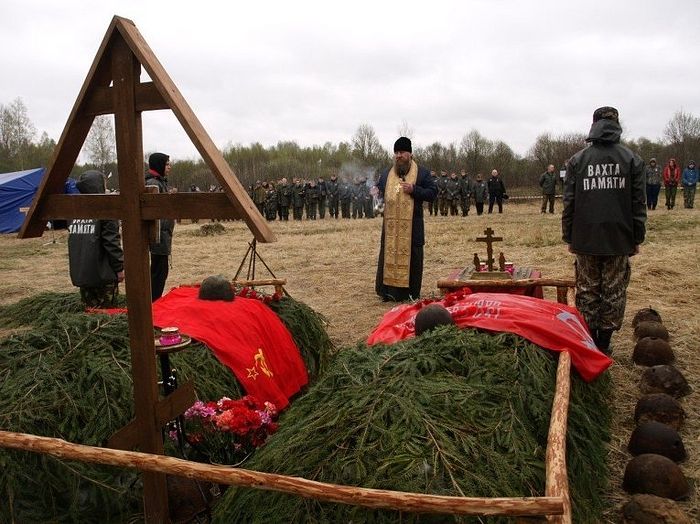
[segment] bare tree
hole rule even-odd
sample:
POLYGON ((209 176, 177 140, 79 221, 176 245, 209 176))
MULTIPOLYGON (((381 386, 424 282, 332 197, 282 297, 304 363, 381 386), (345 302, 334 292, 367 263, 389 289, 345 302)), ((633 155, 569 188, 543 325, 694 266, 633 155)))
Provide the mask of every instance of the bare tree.
POLYGON ((543 133, 537 137, 535 142, 528 152, 528 157, 540 166, 544 166, 551 163, 556 165, 554 160, 555 152, 555 145, 550 133, 543 133))
POLYGON ((18 97, 11 103, 7 106, 0 105, 0 152, 4 158, 5 162, 19 169, 25 169, 27 167, 27 156, 36 132, 35 128, 28 115, 27 109, 22 99, 18 97))
POLYGON ((681 110, 675 113, 664 129, 664 136, 669 146, 670 153, 682 163, 686 162, 695 156, 700 148, 700 119, 681 110))
POLYGON ((397 129, 399 137, 400 136, 404 136, 408 138, 413 139, 414 133, 413 129, 409 127, 408 123, 406 120, 402 120, 402 121, 401 125, 397 129))
POLYGON ((481 135, 477 130, 473 129, 462 138, 460 145, 460 155, 464 157, 467 165, 467 171, 472 175, 486 170, 488 166, 486 164, 487 157, 492 154, 494 147, 493 143, 481 135))
POLYGON ((386 163, 389 157, 387 152, 382 146, 372 126, 367 124, 361 124, 353 136, 351 142, 352 143, 353 157, 371 166, 377 166, 386 163))
POLYGON ((90 163, 94 164, 100 171, 105 172, 116 160, 116 144, 114 131, 111 116, 97 116, 93 122, 92 126, 84 144, 84 150, 90 163))

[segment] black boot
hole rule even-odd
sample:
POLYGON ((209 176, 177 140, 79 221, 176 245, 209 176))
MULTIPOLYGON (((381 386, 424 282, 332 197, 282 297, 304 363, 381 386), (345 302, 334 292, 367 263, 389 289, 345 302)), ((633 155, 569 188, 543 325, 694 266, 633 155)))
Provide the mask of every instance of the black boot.
POLYGON ((614 330, 599 329, 597 332, 596 346, 605 354, 608 355, 612 355, 612 350, 610 347, 611 338, 614 330))

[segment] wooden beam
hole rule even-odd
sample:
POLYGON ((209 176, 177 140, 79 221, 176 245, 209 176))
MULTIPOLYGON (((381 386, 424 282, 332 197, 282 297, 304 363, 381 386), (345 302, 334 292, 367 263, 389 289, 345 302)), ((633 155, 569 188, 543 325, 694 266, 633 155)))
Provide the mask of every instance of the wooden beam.
POLYGON ((69 443, 61 439, 0 431, 0 446, 9 448, 48 454, 64 460, 75 460, 156 472, 216 483, 281 492, 318 500, 381 509, 391 509, 409 512, 492 516, 497 515, 516 516, 560 515, 563 511, 563 501, 561 497, 509 497, 489 498, 445 496, 346 486, 313 481, 302 478, 222 466, 209 465, 170 457, 69 443))
POLYGON ((116 22, 113 18, 84 82, 58 142, 28 214, 18 235, 19 238, 41 237, 46 227, 45 220, 41 218, 45 195, 64 193, 64 182, 68 177, 76 161, 95 117, 84 112, 83 108, 85 100, 93 89, 108 86, 112 80, 108 49, 112 35, 115 31, 116 22))
POLYGON ((153 220, 161 218, 232 219, 238 219, 243 218, 239 211, 232 205, 228 196, 223 193, 209 193, 205 192, 189 193, 177 193, 166 194, 141 194, 142 216, 145 220, 153 220))
MULTIPOLYGON (((134 387, 134 409, 140 450, 148 453, 163 454, 163 446, 161 430, 157 422, 156 406, 158 398, 151 296, 148 231, 141 216, 140 196, 145 190, 143 165, 141 118, 135 107, 135 87, 139 80, 140 67, 129 47, 119 34, 115 33, 112 43, 113 101, 115 112, 115 129, 120 187, 123 197, 122 236, 123 240, 132 374, 134 387)), ((144 519, 149 523, 166 522, 168 518, 168 508, 166 479, 163 473, 145 472, 143 476, 144 519)))
POLYGON ((90 218, 103 219, 119 219, 123 214, 123 197, 119 194, 87 194, 83 195, 73 194, 46 195, 39 217, 44 221, 55 219, 90 218))
POLYGON ((551 286, 556 287, 569 287, 575 285, 575 281, 571 279, 540 278, 536 279, 500 280, 454 280, 442 279, 437 281, 437 287, 441 289, 459 289, 464 287, 468 287, 473 290, 481 288, 504 288, 521 287, 540 286, 547 287, 551 286))
MULTIPOLYGON (((155 85, 151 81, 137 84, 135 92, 135 102, 136 110, 140 112, 154 110, 163 110, 170 109, 155 85)), ((114 113, 112 87, 100 87, 93 90, 89 93, 84 105, 84 113, 93 116, 105 115, 114 113)))
POLYGON ((197 399, 194 387, 194 383, 191 380, 181 385, 166 397, 159 401, 156 407, 156 411, 157 425, 161 428, 170 421, 181 415, 194 404, 197 399))
MULTIPOLYGON (((181 415, 187 409, 195 403, 196 399, 196 395, 193 382, 190 381, 180 386, 172 393, 157 403, 156 408, 157 425, 161 428, 170 421, 181 415)), ((109 439, 107 443, 107 447, 125 450, 131 450, 137 447, 139 442, 137 421, 134 419, 114 433, 109 439)))
POLYGON ((275 242, 275 236, 263 217, 259 212, 245 189, 241 184, 176 86, 132 21, 117 17, 117 28, 153 81, 202 157, 217 179, 234 207, 244 219, 256 239, 261 242, 275 242))
POLYGON ((564 510, 561 515, 548 517, 548 521, 560 524, 572 524, 572 510, 569 492, 567 473, 566 452, 567 425, 570 390, 570 375, 571 359, 568 351, 561 351, 559 355, 554 398, 551 413, 545 461, 546 471, 546 480, 545 495, 549 497, 560 497, 564 504, 564 510))

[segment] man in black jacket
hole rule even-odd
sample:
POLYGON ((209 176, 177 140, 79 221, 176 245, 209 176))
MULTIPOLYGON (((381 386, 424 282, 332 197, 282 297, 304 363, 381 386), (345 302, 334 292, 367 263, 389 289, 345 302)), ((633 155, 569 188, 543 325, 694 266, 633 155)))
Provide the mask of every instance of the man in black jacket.
POLYGON ((629 257, 638 253, 640 244, 644 241, 646 216, 644 163, 641 158, 620 143, 621 130, 617 109, 603 106, 594 112, 592 126, 587 140, 591 145, 574 155, 568 162, 564 187, 562 220, 563 240, 568 244, 570 252, 576 255, 576 305, 584 317, 598 348, 609 355, 612 332, 621 328, 626 302, 626 291, 630 278, 629 257))
MULTIPOLYGON (((115 306, 115 299, 118 294, 118 283, 124 280, 123 263, 123 254, 118 222, 114 220, 78 219, 71 221, 69 227, 68 247, 70 276, 73 284, 80 288, 81 299, 87 307, 107 308, 115 306)), ((105 194, 105 176, 98 171, 91 170, 82 174, 76 186, 81 194, 105 194)))
MULTIPOLYGON (((173 219, 160 219, 160 242, 150 244, 151 264, 150 268, 151 274, 151 280, 152 302, 162 296, 169 271, 169 257, 171 253, 174 224, 173 219)), ((154 153, 149 156, 149 168, 145 175, 145 185, 157 187, 159 193, 169 193, 168 177, 171 167, 168 155, 161 153, 154 153)))
POLYGON ((503 199, 505 198, 506 190, 502 179, 500 178, 499 173, 496 169, 493 169, 490 177, 487 183, 489 199, 488 212, 491 215, 495 203, 497 203, 499 213, 503 213, 503 199))

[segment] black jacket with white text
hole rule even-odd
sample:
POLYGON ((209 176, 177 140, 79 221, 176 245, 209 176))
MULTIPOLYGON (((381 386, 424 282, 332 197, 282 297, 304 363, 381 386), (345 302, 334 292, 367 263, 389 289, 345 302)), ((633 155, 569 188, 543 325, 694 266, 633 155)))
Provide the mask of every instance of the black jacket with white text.
POLYGON ((646 205, 644 163, 640 157, 619 142, 622 130, 616 120, 602 119, 593 123, 587 140, 591 145, 580 151, 569 160, 564 184, 562 222, 563 241, 570 244, 572 252, 579 254, 608 256, 633 254, 637 245, 641 244, 645 237, 646 205))

